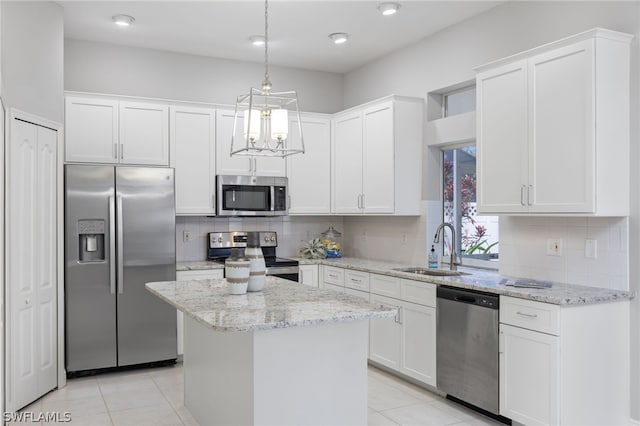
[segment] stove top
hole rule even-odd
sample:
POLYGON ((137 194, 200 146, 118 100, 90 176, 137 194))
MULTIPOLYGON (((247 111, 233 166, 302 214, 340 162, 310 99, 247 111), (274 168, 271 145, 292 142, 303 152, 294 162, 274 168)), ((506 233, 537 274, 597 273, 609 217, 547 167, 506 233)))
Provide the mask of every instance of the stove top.
MULTIPOLYGON (((242 231, 230 232, 209 233, 208 253, 207 258, 222 264, 229 256, 232 248, 241 247, 246 247, 247 233, 242 231)), ((291 268, 298 268, 299 262, 296 260, 278 257, 276 256, 277 238, 276 232, 270 231, 262 231, 260 234, 261 247, 265 260, 265 264, 268 269, 272 271, 279 268, 291 270, 291 268)))

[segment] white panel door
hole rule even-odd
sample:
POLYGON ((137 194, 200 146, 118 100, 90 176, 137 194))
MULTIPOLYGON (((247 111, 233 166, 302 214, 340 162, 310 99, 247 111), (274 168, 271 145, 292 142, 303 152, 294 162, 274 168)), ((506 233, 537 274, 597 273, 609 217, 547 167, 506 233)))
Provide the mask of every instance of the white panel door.
POLYGON ((365 213, 394 213, 394 111, 393 102, 386 102, 364 110, 363 115, 363 140, 362 144, 363 154, 363 198, 362 203, 365 213))
POLYGON ((314 287, 318 288, 319 284, 318 275, 319 275, 318 270, 318 265, 299 265, 299 283, 314 287))
MULTIPOLYGON (((400 322, 399 315, 395 317, 374 319, 370 320, 369 353, 369 359, 395 370, 400 370, 401 358, 402 326, 400 322)), ((370 302, 377 305, 379 304, 395 308, 399 308, 402 302, 398 300, 389 298, 382 296, 371 294, 370 298, 370 302)))
POLYGON ((215 215, 215 110, 171 106, 170 113, 171 143, 174 151, 176 214, 192 214, 215 215))
POLYGON ((119 113, 117 101, 94 98, 66 97, 65 102, 65 161, 70 162, 117 163, 119 157, 118 153, 119 149, 118 120, 119 113))
POLYGON ((436 387, 436 308, 424 306, 406 302, 403 302, 401 306, 400 319, 402 326, 402 358, 400 367, 400 371, 407 375, 432 386, 436 387))
POLYGON ((527 61, 523 60, 479 74, 476 79, 477 101, 477 183, 478 211, 484 213, 515 213, 528 211, 528 143, 527 88, 527 61))
POLYGON ((151 165, 169 166, 169 118, 167 105, 135 102, 120 102, 120 147, 119 158, 121 164, 151 165))
MULTIPOLYGON (((230 156, 231 145, 231 141, 234 125, 234 110, 227 110, 217 109, 216 130, 216 173, 220 175, 249 175, 251 171, 250 158, 242 156, 230 156)), ((243 124, 239 123, 235 137, 242 142, 243 139, 243 124)))
POLYGON ((361 205, 362 185, 362 169, 363 165, 362 154, 362 114, 359 110, 358 111, 335 117, 332 142, 332 195, 333 193, 332 213, 362 213, 361 205))
POLYGON ((528 71, 530 94, 530 153, 529 182, 531 186, 531 212, 593 212, 595 208, 595 137, 594 100, 595 76, 593 54, 594 40, 588 40, 530 58, 528 71))
POLYGON ((281 157, 264 157, 256 156, 254 168, 255 168, 255 174, 259 176, 273 176, 284 177, 286 174, 286 159, 281 157))
MULTIPOLYGON (((287 173, 289 185, 289 192, 291 202, 288 214, 330 214, 331 182, 330 176, 331 164, 330 150, 331 138, 331 127, 329 118, 306 117, 302 115, 302 128, 305 147, 305 153, 292 155, 287 157, 287 173)), ((297 121, 291 121, 290 126, 298 126, 297 121)), ((295 138, 291 143, 299 143, 295 138)), ((297 137, 297 132, 292 132, 297 137)))
POLYGON ((520 423, 530 425, 543 425, 558 424, 559 418, 559 377, 558 370, 559 350, 558 337, 507 325, 500 323, 500 414, 520 423))
POLYGON ((57 383, 57 362, 56 259, 57 231, 56 199, 57 133, 53 130, 34 125, 14 118, 11 123, 10 162, 8 183, 9 201, 7 253, 8 253, 7 284, 11 302, 8 308, 10 320, 9 338, 10 356, 8 361, 10 374, 9 395, 12 410, 21 408, 55 387, 57 383))

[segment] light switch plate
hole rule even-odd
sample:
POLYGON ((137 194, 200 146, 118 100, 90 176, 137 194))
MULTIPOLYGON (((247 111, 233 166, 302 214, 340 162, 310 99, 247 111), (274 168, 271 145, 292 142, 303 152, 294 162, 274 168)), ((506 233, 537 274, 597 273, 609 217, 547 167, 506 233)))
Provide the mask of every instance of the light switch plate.
POLYGON ((189 242, 192 240, 191 231, 187 230, 184 230, 183 233, 183 242, 189 242))
POLYGON ((551 238, 547 240, 547 255, 552 256, 562 256, 562 252, 563 240, 558 238, 551 238))

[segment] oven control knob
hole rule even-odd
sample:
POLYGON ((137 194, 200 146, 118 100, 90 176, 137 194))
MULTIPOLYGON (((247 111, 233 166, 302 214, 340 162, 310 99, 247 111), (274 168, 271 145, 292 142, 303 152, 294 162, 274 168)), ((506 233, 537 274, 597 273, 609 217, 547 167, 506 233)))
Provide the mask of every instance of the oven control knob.
POLYGON ((218 237, 217 240, 219 243, 222 243, 223 239, 222 237, 218 237))
POLYGON ((275 236, 271 236, 270 239, 271 242, 275 242, 275 236))
POLYGON ((264 237, 265 242, 268 242, 269 241, 269 237, 267 236, 264 237))

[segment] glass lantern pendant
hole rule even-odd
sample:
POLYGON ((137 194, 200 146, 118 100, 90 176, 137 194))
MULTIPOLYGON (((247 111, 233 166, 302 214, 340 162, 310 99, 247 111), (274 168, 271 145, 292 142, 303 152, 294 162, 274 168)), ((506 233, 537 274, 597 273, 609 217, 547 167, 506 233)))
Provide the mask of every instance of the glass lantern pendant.
POLYGON ((234 116, 234 124, 231 145, 231 155, 282 157, 305 152, 301 125, 301 121, 298 106, 297 95, 295 91, 273 92, 268 71, 268 0, 265 0, 265 70, 264 79, 260 89, 251 87, 249 94, 238 96, 234 116), (241 140, 239 132, 241 127, 243 131, 241 140))

